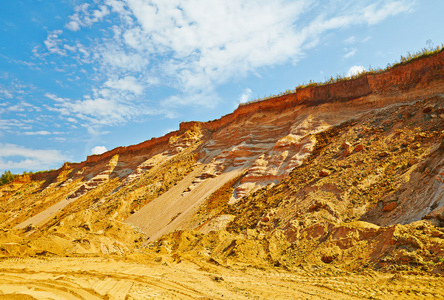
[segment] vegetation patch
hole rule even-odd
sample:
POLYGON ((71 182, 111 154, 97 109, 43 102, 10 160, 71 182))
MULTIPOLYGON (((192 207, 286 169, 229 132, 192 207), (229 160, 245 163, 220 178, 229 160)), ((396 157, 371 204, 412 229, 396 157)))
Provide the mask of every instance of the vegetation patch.
POLYGON ((8 170, 3 173, 0 179, 0 186, 7 184, 11 182, 20 175, 14 174, 13 174, 8 170))

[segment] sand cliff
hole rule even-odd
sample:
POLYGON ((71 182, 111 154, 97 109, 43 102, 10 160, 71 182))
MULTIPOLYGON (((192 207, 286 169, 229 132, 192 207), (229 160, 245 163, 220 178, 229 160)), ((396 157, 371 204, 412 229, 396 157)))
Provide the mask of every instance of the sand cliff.
MULTIPOLYGON (((79 163, 65 163, 59 170, 24 176, 0 188, 1 212, 0 253, 1 257, 34 256, 116 256, 138 255, 177 263, 183 260, 197 260, 223 267, 238 266, 260 266, 264 268, 282 268, 294 273, 302 266, 338 268, 347 272, 387 271, 408 272, 412 270, 426 274, 444 274, 444 189, 444 51, 401 64, 377 74, 366 74, 355 79, 297 89, 296 93, 240 106, 232 113, 213 121, 181 123, 178 131, 131 146, 117 148, 100 155, 93 155, 79 163)), ((190 297, 198 295, 187 289, 190 297)), ((420 291, 425 298, 428 291, 420 291)))

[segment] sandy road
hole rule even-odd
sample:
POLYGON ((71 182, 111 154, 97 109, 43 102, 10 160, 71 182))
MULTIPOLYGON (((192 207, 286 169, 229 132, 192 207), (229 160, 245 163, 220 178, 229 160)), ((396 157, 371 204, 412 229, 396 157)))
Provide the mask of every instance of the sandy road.
POLYGON ((311 271, 301 269, 289 272, 278 269, 260 269, 240 266, 227 268, 204 262, 192 262, 184 260, 179 264, 165 258, 159 263, 116 260, 96 257, 98 258, 51 258, 5 259, 0 262, 0 299, 153 299, 419 299, 444 298, 444 284, 441 277, 384 274, 372 273, 365 275, 349 274, 332 269, 311 271))
POLYGON ((163 278, 161 274, 152 269, 135 264, 117 263, 111 260, 103 260, 98 258, 90 259, 83 259, 56 258, 52 259, 10 259, 0 263, 0 294, 15 294, 28 295, 38 299, 173 299, 195 299, 203 296, 203 294, 174 281, 163 278))

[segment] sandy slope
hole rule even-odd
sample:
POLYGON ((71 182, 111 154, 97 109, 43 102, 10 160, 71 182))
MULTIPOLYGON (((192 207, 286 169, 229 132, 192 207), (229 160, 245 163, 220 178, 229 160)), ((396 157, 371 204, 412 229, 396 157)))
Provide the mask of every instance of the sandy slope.
POLYGON ((308 266, 290 272, 279 269, 261 269, 239 266, 227 268, 206 262, 180 260, 175 262, 165 257, 157 257, 157 262, 115 260, 111 258, 76 258, 10 259, 0 262, 0 299, 214 299, 430 299, 444 298, 444 288, 441 277, 384 274, 371 272, 364 274, 353 274, 341 272, 337 269, 314 269, 308 266))
POLYGON ((187 221, 195 212, 201 203, 212 193, 218 189, 228 181, 242 173, 244 169, 238 168, 222 174, 216 178, 208 178, 201 183, 194 189, 184 194, 185 190, 192 185, 193 180, 202 173, 204 165, 200 165, 184 179, 165 193, 145 206, 124 221, 128 223, 137 226, 149 236, 151 241, 156 240, 164 234, 175 230, 181 228, 181 224, 187 221))
POLYGON ((77 198, 72 198, 74 199, 64 199, 46 209, 40 213, 15 226, 16 229, 21 229, 26 227, 30 225, 36 226, 41 225, 45 223, 50 220, 51 217, 53 217, 64 208, 71 203, 77 200, 77 198))

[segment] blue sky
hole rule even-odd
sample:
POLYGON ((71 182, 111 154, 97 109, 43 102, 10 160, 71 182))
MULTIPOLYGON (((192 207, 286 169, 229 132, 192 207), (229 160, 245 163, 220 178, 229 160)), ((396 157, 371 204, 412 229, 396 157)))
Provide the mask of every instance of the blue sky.
POLYGON ((444 0, 331 1, 299 0, 245 0, 241 1, 219 0, 90 0, 62 0, 58 1, 16 0, 0 1, 0 172, 10 170, 16 173, 58 168, 66 161, 77 162, 85 160, 87 155, 141 142, 177 129, 181 121, 205 121, 218 118, 233 111, 239 103, 287 90, 310 80, 320 81, 338 74, 344 75, 351 71, 385 66, 398 60, 400 56, 430 46, 441 45, 444 41, 444 0))

